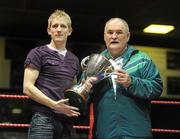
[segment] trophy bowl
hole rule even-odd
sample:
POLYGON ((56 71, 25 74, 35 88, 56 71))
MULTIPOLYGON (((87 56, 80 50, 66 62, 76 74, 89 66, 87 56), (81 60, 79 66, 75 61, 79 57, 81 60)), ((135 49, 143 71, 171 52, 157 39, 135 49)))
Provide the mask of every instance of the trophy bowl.
POLYGON ((75 107, 79 108, 80 112, 84 110, 85 108, 86 102, 89 92, 86 92, 85 88, 84 87, 83 80, 85 80, 89 77, 96 77, 99 79, 95 82, 97 83, 99 81, 104 79, 105 77, 104 75, 107 68, 111 66, 111 64, 108 59, 103 56, 99 54, 91 54, 91 55, 86 57, 81 61, 81 65, 83 70, 83 78, 80 84, 78 85, 76 85, 69 89, 65 91, 65 98, 69 98, 69 103, 71 106, 75 106, 75 107))

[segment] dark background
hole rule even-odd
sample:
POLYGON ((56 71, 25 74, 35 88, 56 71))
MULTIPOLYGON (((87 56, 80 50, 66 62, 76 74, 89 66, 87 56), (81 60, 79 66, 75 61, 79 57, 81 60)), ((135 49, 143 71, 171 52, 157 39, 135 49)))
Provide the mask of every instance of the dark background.
MULTIPOLYGON (((42 0, 0 0, 0 36, 5 38, 6 46, 5 55, 7 59, 11 60, 11 71, 10 88, 4 88, 0 89, 1 93, 14 94, 18 94, 22 95, 23 65, 24 60, 29 50, 39 45, 49 42, 49 37, 46 32, 48 16, 56 9, 61 9, 66 11, 72 17, 73 32, 68 41, 68 48, 72 50, 79 58, 80 60, 84 57, 94 52, 99 52, 102 48, 104 43, 103 40, 103 30, 105 22, 112 17, 120 17, 125 19, 129 24, 131 35, 130 44, 141 45, 165 48, 172 48, 180 50, 180 20, 179 16, 180 10, 177 0, 110 0, 42 0), (145 27, 151 23, 164 24, 170 24, 175 26, 175 30, 165 35, 144 34, 142 31, 145 27)), ((17 101, 10 99, 2 99, 0 102, 0 122, 25 123, 29 123, 31 116, 31 110, 29 100, 17 101), (19 114, 12 114, 11 110, 14 108, 21 108, 23 113, 19 114)), ((152 127, 155 128, 180 129, 179 122, 180 124, 180 110, 178 105, 154 105, 153 103, 151 116, 152 118, 152 127)), ((11 134, 17 138, 27 133, 27 129, 0 128, 0 132, 3 139, 10 137, 11 134)), ((154 139, 176 139, 180 138, 180 134, 170 133, 154 133, 154 139)), ((76 120, 76 124, 82 124, 89 125, 88 114, 87 114, 76 120)), ((176 92, 180 87, 174 79, 168 79, 171 83, 171 87, 170 91, 176 92), (176 91, 172 89, 177 88, 176 91)), ((87 138, 88 130, 78 130, 79 135, 79 139, 83 138, 87 138)), ((180 100, 177 98, 161 98, 161 100, 180 100)), ((174 59, 179 59, 179 52, 175 56, 173 53, 174 59)), ((179 60, 177 60, 175 68, 179 69, 179 60)), ((172 69, 171 65, 168 66, 172 69)))
POLYGON ((71 42, 103 42, 103 29, 105 23, 109 18, 118 16, 125 19, 129 23, 131 34, 132 32, 131 41, 129 41, 133 44, 143 44, 152 46, 171 47, 169 48, 175 47, 179 49, 180 33, 180 19, 179 17, 180 9, 178 5, 178 0, 115 0, 84 0, 45 0, 13 0, 15 1, 7 0, 0 0, 0 36, 4 36, 10 39, 31 39, 39 41, 43 39, 48 39, 46 31, 47 24, 47 20, 52 11, 57 8, 62 9, 69 13, 72 19, 74 31, 71 38, 71 42), (170 24, 175 26, 175 30, 166 35, 159 35, 145 34, 142 32, 143 28, 151 23, 164 24, 170 24))

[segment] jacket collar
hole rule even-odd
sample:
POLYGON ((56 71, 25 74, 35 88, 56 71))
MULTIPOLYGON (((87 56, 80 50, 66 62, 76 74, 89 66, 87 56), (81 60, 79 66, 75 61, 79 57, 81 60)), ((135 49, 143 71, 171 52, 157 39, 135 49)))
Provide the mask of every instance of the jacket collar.
MULTIPOLYGON (((131 56, 138 52, 139 51, 132 46, 133 45, 128 45, 126 49, 120 57, 124 58, 123 59, 123 66, 126 65, 126 64, 129 60, 131 56)), ((112 57, 107 49, 105 49, 101 54, 107 58, 108 59, 112 59, 112 57)))

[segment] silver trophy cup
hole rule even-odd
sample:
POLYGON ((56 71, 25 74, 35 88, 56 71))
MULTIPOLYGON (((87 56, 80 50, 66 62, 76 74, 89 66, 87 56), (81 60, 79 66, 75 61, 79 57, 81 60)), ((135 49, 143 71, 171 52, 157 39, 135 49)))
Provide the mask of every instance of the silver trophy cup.
POLYGON ((84 58, 81 62, 81 66, 83 70, 84 74, 84 76, 80 84, 78 85, 73 86, 72 88, 65 91, 65 98, 69 98, 69 104, 78 108, 79 108, 80 112, 82 112, 83 111, 85 107, 85 103, 87 99, 88 94, 89 93, 85 90, 83 81, 87 79, 89 77, 96 77, 99 79, 96 82, 96 83, 104 79, 106 75, 105 74, 106 70, 110 68, 108 67, 111 67, 111 64, 108 59, 107 59, 103 56, 99 54, 91 54, 91 55, 84 58))

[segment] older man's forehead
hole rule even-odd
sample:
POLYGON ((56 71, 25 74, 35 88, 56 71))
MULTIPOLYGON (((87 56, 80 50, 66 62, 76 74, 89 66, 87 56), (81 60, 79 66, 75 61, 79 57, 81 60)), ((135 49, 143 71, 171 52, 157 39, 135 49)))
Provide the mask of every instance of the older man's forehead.
POLYGON ((118 18, 114 18, 110 20, 106 23, 106 25, 113 24, 124 24, 122 20, 118 18))
POLYGON ((105 30, 106 31, 113 28, 113 29, 126 31, 129 32, 128 27, 129 26, 126 26, 125 22, 122 22, 124 21, 120 18, 113 18, 111 19, 106 23, 104 31, 105 30))
POLYGON ((116 21, 112 21, 110 22, 106 25, 105 30, 123 30, 125 27, 123 23, 121 22, 116 21))

